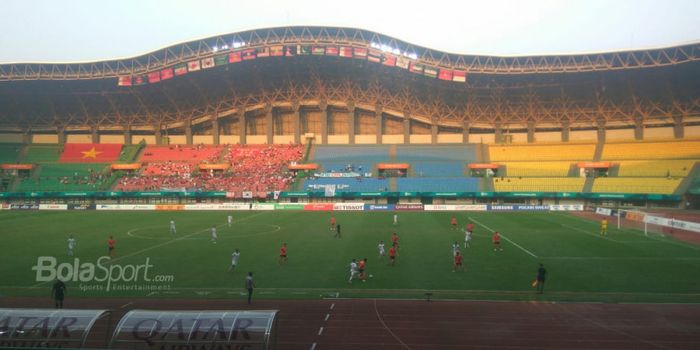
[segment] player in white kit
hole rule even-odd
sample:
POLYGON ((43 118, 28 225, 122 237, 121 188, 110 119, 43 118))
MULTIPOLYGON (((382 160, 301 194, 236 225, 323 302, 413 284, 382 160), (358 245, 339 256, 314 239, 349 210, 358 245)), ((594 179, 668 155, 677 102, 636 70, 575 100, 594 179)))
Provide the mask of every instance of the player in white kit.
POLYGON ((395 214, 393 216, 393 224, 395 227, 398 223, 398 216, 399 215, 395 214))
POLYGON ((211 239, 212 243, 216 244, 218 238, 217 231, 216 227, 212 227, 211 234, 212 238, 211 239))
POLYGON ((232 221, 232 216, 230 215, 227 216, 228 227, 231 227, 232 225, 233 219, 232 221))
POLYGON ((380 261, 383 257, 384 257, 386 253, 385 249, 385 245, 383 241, 380 241, 378 245, 378 252, 380 261))
POLYGON ((465 238, 464 247, 466 248, 470 248, 470 244, 472 239, 472 232, 467 230, 466 232, 465 230, 465 238))
POLYGON ((350 276, 348 282, 348 283, 352 283, 352 280, 356 277, 358 273, 358 269, 357 264, 355 259, 352 259, 350 266, 350 276))
POLYGON ((76 245, 76 241, 73 235, 70 235, 67 241, 68 246, 68 254, 69 256, 73 256, 74 254, 74 249, 76 245))
POLYGON ((176 226, 174 220, 171 220, 170 223, 170 234, 176 234, 176 226))
POLYGON ((460 250, 460 246, 458 242, 456 240, 452 245, 453 257, 457 255, 457 252, 458 254, 460 250))
POLYGON ((239 258, 240 254, 239 249, 235 249, 231 256, 231 265, 228 271, 231 271, 235 269, 238 263, 239 258))

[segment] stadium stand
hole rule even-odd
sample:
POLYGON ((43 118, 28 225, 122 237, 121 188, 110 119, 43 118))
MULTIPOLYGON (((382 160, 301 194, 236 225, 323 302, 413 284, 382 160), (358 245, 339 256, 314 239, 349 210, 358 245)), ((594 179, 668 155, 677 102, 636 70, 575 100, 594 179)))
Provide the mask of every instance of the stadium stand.
POLYGON ((409 146, 397 145, 396 160, 400 162, 410 162, 433 161, 444 162, 448 161, 473 162, 476 158, 474 145, 446 146, 409 146))
POLYGON ((618 175, 620 177, 684 177, 688 176, 697 160, 636 160, 634 161, 620 161, 618 175))
POLYGON ((192 146, 173 145, 167 146, 158 146, 150 145, 145 147, 143 154, 140 159, 141 162, 159 162, 170 161, 191 162, 195 163, 208 162, 208 163, 215 162, 220 158, 223 147, 219 146, 200 145, 192 146))
POLYGON ((21 144, 0 144, 0 164, 7 163, 16 163, 22 146, 21 144))
POLYGON ((124 145, 120 154, 119 155, 118 162, 127 163, 135 161, 137 157, 140 150, 146 146, 140 144, 138 145, 124 145))
POLYGON ((681 182, 682 178, 618 178, 612 177, 604 178, 596 178, 593 184, 592 192, 629 193, 669 194, 672 194, 681 182))
POLYGON ((318 179, 308 180, 305 183, 305 190, 310 191, 323 191, 326 185, 336 185, 336 192, 362 192, 385 191, 388 189, 389 183, 387 179, 367 178, 355 179, 357 178, 316 178, 318 179))
POLYGON ((472 192, 479 191, 479 179, 475 178, 437 178, 397 178, 397 191, 415 191, 438 192, 472 192))
POLYGON ((501 164, 506 165, 507 176, 512 177, 532 176, 533 177, 545 177, 549 176, 554 177, 566 177, 573 162, 561 161, 548 161, 544 162, 506 162, 501 164))
POLYGON ((67 143, 63 146, 63 150, 59 159, 59 162, 64 163, 85 163, 83 162, 100 163, 113 162, 117 161, 122 149, 122 144, 81 144, 67 143))
POLYGON ((59 158, 62 150, 60 146, 56 145, 28 145, 26 155, 19 161, 26 163, 58 162, 59 158))
POLYGON ((565 160, 578 161, 586 161, 593 160, 596 144, 549 144, 527 145, 511 145, 507 146, 499 145, 493 145, 489 147, 489 154, 491 162, 520 161, 561 161, 565 160))
POLYGON ((105 172, 107 164, 91 163, 87 164, 83 163, 72 163, 68 164, 42 164, 35 175, 29 178, 24 179, 18 186, 17 190, 22 191, 93 191, 103 189, 102 184, 106 181, 108 177, 105 172))
POLYGON ((604 146, 601 160, 638 160, 661 159, 700 159, 700 141, 694 140, 678 141, 654 142, 645 141, 621 143, 609 143, 604 146))
POLYGON ((496 191, 501 192, 539 191, 540 192, 582 192, 585 181, 585 178, 575 177, 568 178, 540 177, 521 178, 515 177, 494 178, 494 187, 496 191))

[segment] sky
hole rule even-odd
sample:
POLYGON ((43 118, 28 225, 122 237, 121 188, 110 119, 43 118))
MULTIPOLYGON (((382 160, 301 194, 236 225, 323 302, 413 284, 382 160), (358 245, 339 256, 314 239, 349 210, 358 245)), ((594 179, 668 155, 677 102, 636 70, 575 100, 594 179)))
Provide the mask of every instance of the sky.
POLYGON ((417 45, 453 53, 499 55, 525 55, 599 52, 641 48, 672 46, 681 43, 700 41, 700 0, 543 0, 417 1, 347 0, 297 0, 291 1, 269 0, 114 0, 3 0, 0 4, 0 63, 19 62, 63 62, 92 61, 136 56, 181 42, 250 29, 296 25, 319 25, 353 27, 379 32, 417 45))

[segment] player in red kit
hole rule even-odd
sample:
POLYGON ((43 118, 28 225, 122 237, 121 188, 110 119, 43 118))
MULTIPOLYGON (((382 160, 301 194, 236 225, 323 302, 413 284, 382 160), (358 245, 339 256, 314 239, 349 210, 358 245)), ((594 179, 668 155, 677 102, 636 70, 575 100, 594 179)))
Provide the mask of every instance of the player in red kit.
POLYGON ((492 240, 494 247, 494 251, 501 251, 503 250, 501 245, 500 236, 500 235, 497 231, 493 233, 492 240))

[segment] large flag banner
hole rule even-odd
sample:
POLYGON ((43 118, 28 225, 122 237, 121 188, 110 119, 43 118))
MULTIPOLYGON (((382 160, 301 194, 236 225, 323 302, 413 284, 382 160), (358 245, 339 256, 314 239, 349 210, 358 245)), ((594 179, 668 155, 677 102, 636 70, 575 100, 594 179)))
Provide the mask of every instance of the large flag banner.
POLYGON ((339 55, 342 57, 353 57, 353 52, 351 47, 340 46, 339 55))
POLYGON ((285 46, 285 56, 289 56, 288 57, 297 55, 297 46, 285 46))
POLYGON ((194 60, 196 61, 191 61, 187 63, 189 73, 190 72, 197 71, 201 69, 200 62, 199 60, 194 60))
POLYGON ((143 75, 137 75, 139 76, 135 76, 133 80, 133 85, 144 85, 148 83, 148 79, 147 76, 143 75))
POLYGON ((174 73, 176 76, 180 76, 186 74, 188 72, 186 64, 179 64, 181 65, 176 65, 174 68, 174 73))
POLYGON ((224 55, 219 55, 214 57, 215 66, 227 65, 228 63, 228 55, 226 54, 222 54, 224 55))
POLYGON ((368 50, 365 48, 354 48, 353 51, 354 57, 360 59, 364 59, 366 58, 368 54, 368 50))
POLYGON ((424 75, 426 76, 435 78, 438 74, 438 70, 435 68, 426 66, 425 68, 424 66, 424 75))
POLYGON ((386 54, 385 53, 382 59, 382 64, 388 66, 395 66, 397 61, 397 57, 392 55, 386 54))
POLYGON ((336 191, 336 185, 326 184, 324 190, 324 196, 327 197, 335 197, 336 191))
POLYGON ((237 63, 242 61, 242 52, 240 51, 236 51, 238 52, 233 52, 229 54, 229 63, 237 63))
POLYGON ((166 80, 170 79, 174 77, 174 73, 172 68, 168 68, 161 70, 161 80, 166 80))
MULTIPOLYGON (((114 162, 118 160, 122 148, 122 144, 84 144, 66 143, 64 146, 63 151, 58 162, 65 163, 99 163, 114 162)), ((101 169, 93 169, 97 171, 101 169)))
POLYGON ((422 65, 412 62, 411 61, 409 68, 410 72, 420 74, 422 74, 424 70, 424 68, 422 65))
POLYGON ((438 78, 441 80, 446 80, 451 81, 453 76, 453 72, 452 70, 444 69, 440 69, 439 71, 438 78))
POLYGON ((310 55, 311 53, 311 46, 307 45, 298 45, 297 47, 297 51, 298 55, 310 55))
POLYGON ((326 50, 325 54, 329 56, 337 56, 339 52, 339 51, 337 46, 328 46, 327 48, 326 46, 326 50))
POLYGON ((380 63, 382 59, 381 52, 382 51, 374 50, 370 49, 368 54, 367 59, 368 61, 376 63, 380 63))
POLYGON ((153 72, 148 74, 148 79, 149 83, 155 83, 160 82, 160 72, 153 72))
POLYGON ((245 60, 251 60, 256 59, 256 50, 254 49, 246 49, 248 50, 244 50, 242 54, 242 59, 245 60))
POLYGON ((410 61, 408 58, 404 57, 398 57, 396 61, 396 66, 399 67, 403 69, 408 69, 410 61))
POLYGON ((321 46, 313 46, 312 50, 312 54, 315 55, 324 55, 325 53, 325 47, 321 46))
POLYGON ((456 82, 466 82, 466 75, 467 73, 463 71, 454 71, 452 80, 456 82))
POLYGON ((268 47, 261 47, 256 49, 258 50, 256 51, 257 55, 258 58, 263 57, 268 57, 270 56, 270 52, 268 47))
POLYGON ((119 76, 118 79, 118 86, 131 86, 132 84, 132 77, 130 76, 119 76))
POLYGON ((270 56, 283 56, 284 54, 284 46, 278 45, 280 46, 271 46, 270 49, 270 56))
POLYGON ((202 60, 201 66, 204 70, 205 69, 211 68, 215 66, 214 58, 213 57, 209 57, 202 60))

